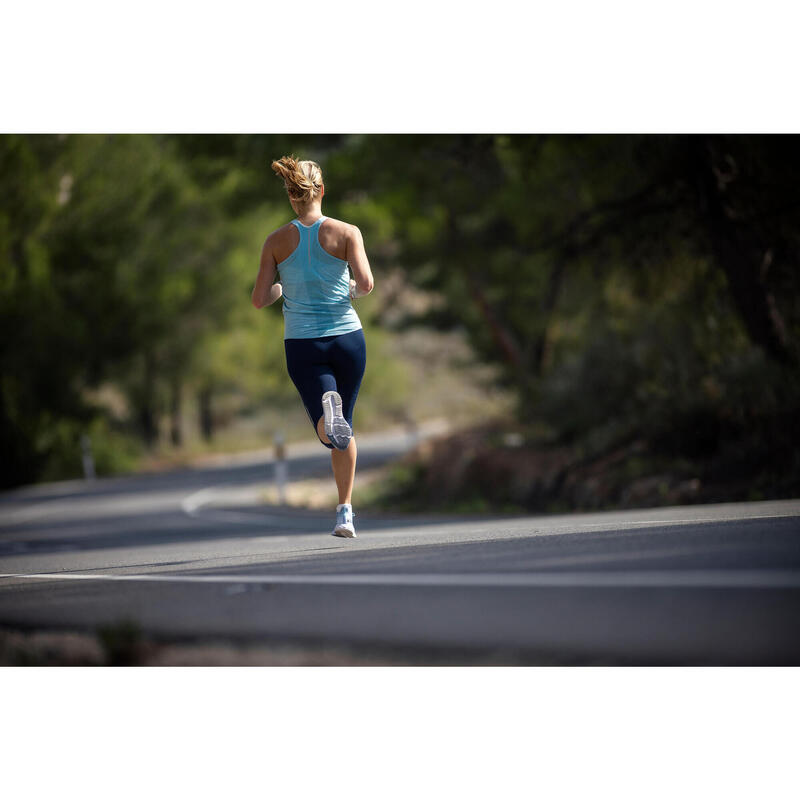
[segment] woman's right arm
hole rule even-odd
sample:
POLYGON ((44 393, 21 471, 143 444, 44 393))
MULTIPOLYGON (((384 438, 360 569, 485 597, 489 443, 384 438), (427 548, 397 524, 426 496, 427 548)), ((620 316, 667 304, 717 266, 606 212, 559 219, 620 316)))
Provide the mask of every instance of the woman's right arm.
POLYGON ((370 293, 374 287, 374 280, 365 250, 362 234, 357 226, 349 224, 346 240, 346 258, 352 270, 356 286, 355 296, 362 296, 370 293))

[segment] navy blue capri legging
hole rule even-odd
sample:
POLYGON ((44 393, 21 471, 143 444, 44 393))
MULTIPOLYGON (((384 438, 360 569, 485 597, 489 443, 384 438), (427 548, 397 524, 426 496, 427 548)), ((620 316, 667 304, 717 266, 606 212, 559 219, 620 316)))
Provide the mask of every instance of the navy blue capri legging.
MULTIPOLYGON (((312 425, 317 433, 317 422, 323 415, 321 398, 325 391, 334 390, 341 395, 343 416, 353 428, 352 415, 366 364, 366 346, 363 328, 348 333, 312 338, 292 338, 284 340, 288 373, 300 395, 312 425)), ((333 445, 319 440, 328 448, 333 449, 333 445)))

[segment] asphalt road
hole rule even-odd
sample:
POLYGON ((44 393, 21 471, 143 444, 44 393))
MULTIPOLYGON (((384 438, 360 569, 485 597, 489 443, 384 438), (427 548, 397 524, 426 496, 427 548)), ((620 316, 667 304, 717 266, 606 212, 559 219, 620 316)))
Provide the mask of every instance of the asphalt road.
MULTIPOLYGON (((232 641, 331 643, 357 647, 386 647, 423 653, 454 651, 512 655, 511 663, 616 664, 800 664, 800 501, 792 500, 551 516, 447 516, 356 514, 359 539, 347 540, 330 537, 334 514, 261 505, 258 495, 273 473, 269 455, 257 454, 202 468, 151 475, 30 487, 0 495, 0 626, 87 630, 123 619, 135 619, 149 636, 165 638, 221 638, 232 641)), ((360 466, 379 465, 408 447, 408 436, 359 437, 360 466)), ((290 451, 290 475, 295 478, 327 474, 329 453, 313 443, 290 451)))

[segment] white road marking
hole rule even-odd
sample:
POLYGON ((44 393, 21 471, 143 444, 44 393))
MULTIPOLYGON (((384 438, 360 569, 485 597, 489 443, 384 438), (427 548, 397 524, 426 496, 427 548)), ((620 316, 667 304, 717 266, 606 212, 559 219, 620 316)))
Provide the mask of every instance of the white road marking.
POLYGON ((206 498, 211 495, 216 487, 212 486, 197 491, 186 497, 181 502, 181 508, 187 515, 196 516, 196 512, 206 502, 206 498))
POLYGON ((147 582, 209 584, 279 584, 355 586, 362 585, 452 587, 488 587, 509 588, 513 587, 630 588, 767 588, 800 588, 800 570, 654 570, 593 573, 580 571, 527 573, 393 574, 367 573, 343 574, 203 575, 46 573, 20 574, 0 574, 0 579, 147 582))
POLYGON ((197 491, 186 497, 181 502, 181 508, 183 512, 192 517, 209 521, 240 522, 251 524, 257 524, 263 521, 263 516, 258 513, 250 513, 226 509, 205 508, 213 500, 214 493, 221 487, 211 486, 197 491))
POLYGON ((666 526, 683 524, 727 522, 739 522, 751 520, 756 520, 798 517, 798 513, 789 513, 787 514, 752 515, 744 515, 725 517, 705 517, 672 519, 667 517, 661 519, 647 520, 632 520, 626 521, 610 519, 606 521, 589 523, 579 523, 555 526, 550 530, 559 531, 564 530, 568 531, 579 528, 581 529, 594 527, 611 528, 637 527, 641 526, 660 525, 666 526))

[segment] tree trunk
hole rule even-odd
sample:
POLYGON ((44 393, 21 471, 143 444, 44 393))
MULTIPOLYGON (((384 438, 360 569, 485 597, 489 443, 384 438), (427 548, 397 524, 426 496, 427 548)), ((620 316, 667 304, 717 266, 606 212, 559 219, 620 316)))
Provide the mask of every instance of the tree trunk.
POLYGON ((201 433, 205 442, 210 442, 213 438, 214 433, 213 426, 213 419, 211 402, 212 396, 211 387, 205 386, 198 393, 198 400, 200 416, 200 423, 201 433))
POLYGON ((538 336, 534 339, 532 347, 532 355, 530 362, 535 373, 541 377, 544 371, 544 367, 547 357, 549 343, 548 334, 548 328, 558 300, 566 271, 567 256, 557 256, 551 267, 545 292, 541 306, 542 327, 538 336))
POLYGON ((525 369, 519 345, 511 332, 501 321, 492 308, 477 279, 467 270, 465 275, 474 299, 486 323, 494 342, 506 363, 517 369, 525 369))
POLYGON ((179 375, 175 374, 172 379, 170 401, 170 435, 172 444, 177 447, 181 446, 182 442, 182 420, 181 411, 182 389, 182 383, 179 375))
MULTIPOLYGON (((485 321, 491 337, 501 356, 502 360, 517 371, 524 369, 524 365, 521 347, 512 332, 492 307, 482 288, 480 279, 476 277, 477 272, 468 267, 464 271, 464 276, 472 298, 485 321)), ((446 222, 446 242, 447 250, 453 254, 458 254, 460 246, 464 239, 459 232, 454 216, 448 212, 446 222)))
POLYGON ((785 324, 765 279, 766 270, 773 256, 772 243, 760 241, 757 233, 735 207, 731 189, 737 178, 737 165, 731 156, 722 152, 719 144, 712 139, 705 138, 696 142, 696 154, 701 180, 700 190, 714 260, 725 273, 734 303, 750 339, 776 361, 785 364, 796 363, 797 357, 788 338, 785 324))
POLYGON ((147 447, 151 447, 158 441, 158 428, 156 420, 155 403, 155 366, 152 354, 148 352, 144 356, 144 370, 142 390, 139 405, 139 419, 140 427, 144 441, 147 447))

